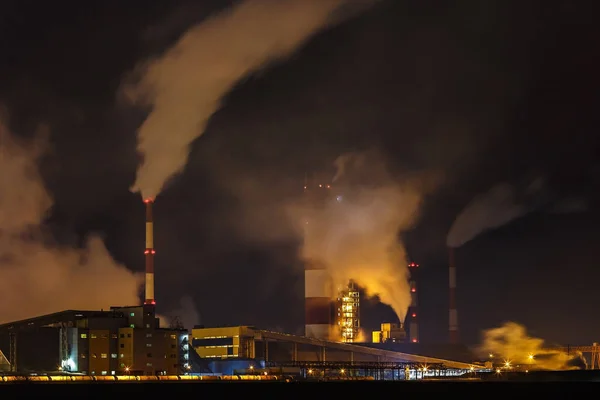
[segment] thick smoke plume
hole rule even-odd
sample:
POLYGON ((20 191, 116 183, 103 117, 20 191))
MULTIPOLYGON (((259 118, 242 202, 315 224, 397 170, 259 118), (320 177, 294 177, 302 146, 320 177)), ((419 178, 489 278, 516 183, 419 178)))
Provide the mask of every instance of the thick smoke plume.
POLYGON ((159 193, 170 178, 182 171, 187 162, 190 144, 203 133, 212 114, 220 107, 223 96, 228 93, 237 82, 274 60, 288 56, 314 34, 332 22, 340 21, 338 11, 352 0, 246 0, 227 10, 212 17, 187 31, 176 44, 159 58, 148 62, 139 67, 141 78, 137 84, 125 88, 124 92, 131 101, 146 103, 151 107, 151 112, 138 130, 138 150, 143 157, 132 191, 141 193, 144 198, 154 197, 159 193))
POLYGON ((483 343, 479 349, 481 356, 487 358, 490 354, 496 359, 513 367, 521 366, 528 369, 549 370, 562 370, 579 369, 586 364, 581 354, 572 355, 565 352, 544 347, 544 340, 528 336, 525 327, 513 322, 509 322, 500 327, 491 329, 484 332, 483 343))
POLYGON ((517 203, 516 196, 516 189, 511 185, 505 183, 494 186, 491 190, 484 194, 475 197, 457 217, 449 232, 447 239, 447 243, 448 247, 460 247, 480 234, 484 232, 504 225, 526 214, 529 210, 523 205, 517 203))
MULTIPOLYGON (((304 232, 304 242, 301 252, 302 258, 309 263, 318 263, 326 267, 332 279, 333 288, 342 287, 352 280, 365 289, 368 295, 377 295, 382 302, 391 306, 401 321, 403 321, 411 300, 405 249, 399 239, 399 233, 409 228, 414 223, 421 200, 420 192, 409 180, 399 181, 392 178, 376 154, 348 154, 337 160, 338 171, 328 199, 318 207, 310 204, 294 209, 291 216, 298 221, 309 221, 304 232)), ((334 289, 331 297, 338 295, 334 289)))
POLYGON ((588 204, 585 198, 576 198, 558 199, 550 192, 542 178, 537 178, 523 188, 506 183, 498 184, 485 193, 477 196, 470 202, 456 218, 447 236, 447 246, 454 248, 460 247, 484 232, 503 226, 534 211, 553 213, 574 213, 587 211, 588 204))
POLYGON ((0 217, 0 272, 3 284, 0 290, 0 323, 17 320, 68 309, 107 309, 112 305, 137 305, 141 278, 113 261, 99 237, 91 237, 83 250, 63 248, 53 244, 42 227, 42 223, 53 201, 46 190, 37 169, 37 158, 42 154, 39 142, 27 145, 18 142, 9 133, 4 125, 0 122, 0 217))

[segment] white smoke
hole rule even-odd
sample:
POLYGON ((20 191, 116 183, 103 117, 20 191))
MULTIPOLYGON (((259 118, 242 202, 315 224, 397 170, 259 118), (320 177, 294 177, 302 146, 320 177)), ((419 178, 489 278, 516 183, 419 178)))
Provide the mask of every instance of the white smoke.
POLYGON ((42 223, 53 202, 44 186, 37 167, 37 159, 42 154, 43 142, 19 143, 0 121, 0 218, 0 274, 2 281, 0 292, 0 323, 4 323, 68 309, 106 309, 115 304, 137 304, 141 280, 141 276, 134 274, 112 259, 100 238, 91 236, 84 249, 63 248, 53 244, 42 227, 42 223))
POLYGON ((447 246, 454 248, 462 246, 484 232, 501 227, 534 211, 560 214, 584 212, 588 210, 588 201, 584 198, 572 198, 551 200, 552 196, 547 190, 545 182, 542 178, 537 178, 522 190, 518 190, 515 186, 507 183, 501 183, 494 186, 488 192, 476 196, 461 212, 455 220, 447 236, 447 246))
POLYGON ((529 211, 527 207, 516 202, 516 192, 514 187, 508 184, 503 183, 493 187, 490 191, 482 195, 475 197, 457 217, 451 228, 447 237, 447 246, 453 248, 460 247, 480 234, 484 232, 504 225, 524 215, 529 211))
MULTIPOLYGON (((175 45, 158 58, 144 63, 138 67, 141 77, 138 83, 124 87, 124 93, 131 101, 146 103, 153 109, 138 130, 138 150, 143 156, 132 191, 141 193, 144 198, 153 198, 161 191, 169 179, 183 170, 187 162, 190 144, 203 133, 212 114, 220 107, 223 96, 228 93, 237 82, 274 60, 288 56, 311 37, 334 21, 340 21, 337 12, 353 0, 246 0, 206 20, 187 31, 175 45)), ((369 4, 373 1, 356 1, 360 4, 369 4)))
POLYGON ((411 227, 417 217, 422 195, 411 182, 393 179, 376 154, 346 154, 337 160, 336 184, 331 187, 332 194, 322 207, 291 207, 291 217, 297 221, 304 221, 309 214, 308 228, 304 233, 304 239, 301 255, 306 262, 325 265, 333 281, 333 288, 344 287, 351 279, 365 289, 368 295, 378 296, 382 302, 391 306, 401 322, 403 321, 411 301, 406 254, 405 249, 399 238, 399 233, 411 227))

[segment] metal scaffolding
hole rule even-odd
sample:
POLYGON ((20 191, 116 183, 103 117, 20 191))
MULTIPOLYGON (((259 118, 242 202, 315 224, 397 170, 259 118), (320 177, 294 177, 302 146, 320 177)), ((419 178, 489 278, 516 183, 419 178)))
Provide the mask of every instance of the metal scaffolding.
POLYGON ((350 281, 347 287, 340 291, 338 299, 338 325, 340 328, 342 342, 349 343, 355 342, 358 337, 360 325, 359 314, 360 301, 359 300, 359 292, 355 287, 354 283, 350 281))
POLYGON ((265 365, 270 368, 299 368, 301 376, 307 379, 337 379, 370 378, 376 380, 397 380, 420 379, 427 377, 433 377, 455 376, 460 375, 465 372, 462 370, 450 369, 441 364, 426 364, 391 362, 270 362, 265 365))

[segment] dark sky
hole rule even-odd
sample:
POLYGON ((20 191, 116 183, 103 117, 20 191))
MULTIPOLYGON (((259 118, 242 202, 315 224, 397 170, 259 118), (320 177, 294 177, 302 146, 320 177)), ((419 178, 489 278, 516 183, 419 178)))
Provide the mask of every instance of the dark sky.
MULTIPOLYGON (((387 0, 358 16, 318 35, 292 57, 240 83, 225 99, 224 107, 213 116, 205 134, 194 143, 188 168, 160 195, 156 205, 157 283, 158 311, 176 307, 182 293, 192 296, 205 324, 249 324, 295 332, 303 325, 302 272, 296 257, 297 242, 253 242, 236 233, 229 222, 239 211, 244 199, 222 189, 216 180, 243 175, 275 197, 291 195, 281 182, 301 181, 304 171, 329 165, 340 153, 377 146, 393 169, 444 171, 444 183, 425 199, 421 216, 413 230, 404 235, 410 257, 420 264, 421 341, 447 341, 448 308, 446 235, 456 215, 477 194, 504 180, 518 184, 531 177, 544 176, 557 196, 586 198, 591 206, 586 213, 565 214, 533 213, 494 231, 483 234, 457 250, 459 322, 464 342, 478 343, 481 331, 511 320, 524 324, 534 335, 560 344, 588 344, 600 338, 600 322, 595 320, 597 300, 599 224, 597 189, 600 177, 599 128, 600 81, 599 32, 592 1, 423 1, 387 0)), ((49 223, 60 241, 77 241, 92 232, 102 232, 113 256, 135 271, 143 271, 143 203, 129 189, 136 175, 135 133, 145 113, 116 102, 119 84, 136 63, 169 47, 184 30, 231 1, 129 1, 80 2, 4 1, 0 7, 0 101, 9 109, 11 131, 30 136, 40 122, 49 124, 52 151, 43 164, 44 179, 56 202, 49 223)), ((370 303, 363 308, 363 324, 372 329, 392 314, 386 307, 370 303)), ((279 215, 264 215, 265 229, 277 229, 279 215)))

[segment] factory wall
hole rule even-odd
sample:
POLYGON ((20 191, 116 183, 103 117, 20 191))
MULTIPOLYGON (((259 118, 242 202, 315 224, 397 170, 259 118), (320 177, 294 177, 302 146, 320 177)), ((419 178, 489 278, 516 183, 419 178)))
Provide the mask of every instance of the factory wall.
POLYGON ((230 358, 253 358, 255 353, 251 344, 251 335, 249 327, 240 326, 234 327, 198 328, 192 329, 191 338, 191 343, 193 348, 200 357, 205 358, 215 358, 219 359, 230 358))

